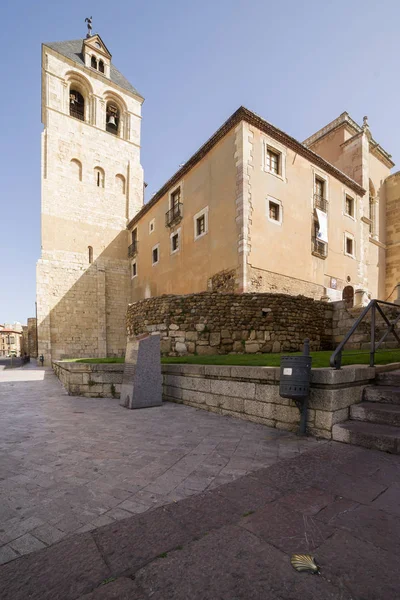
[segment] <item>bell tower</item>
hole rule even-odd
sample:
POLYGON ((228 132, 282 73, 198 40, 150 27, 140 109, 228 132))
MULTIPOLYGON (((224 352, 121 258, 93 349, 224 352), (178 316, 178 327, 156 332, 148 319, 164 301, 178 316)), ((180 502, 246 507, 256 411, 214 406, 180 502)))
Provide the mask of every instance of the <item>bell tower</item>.
POLYGON ((143 205, 143 172, 140 162, 140 135, 142 96, 113 65, 111 54, 100 36, 92 33, 92 22, 89 18, 87 38, 42 45, 42 146, 41 255, 37 266, 38 354, 43 354, 46 362, 67 357, 93 357, 123 355, 125 347, 125 315, 129 297, 130 280, 127 223, 143 205))

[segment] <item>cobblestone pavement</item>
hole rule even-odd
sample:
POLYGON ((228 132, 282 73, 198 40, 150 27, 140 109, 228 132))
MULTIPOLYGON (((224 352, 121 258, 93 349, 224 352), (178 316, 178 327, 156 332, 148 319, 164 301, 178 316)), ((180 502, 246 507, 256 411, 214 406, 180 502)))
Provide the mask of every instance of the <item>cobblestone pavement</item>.
POLYGON ((29 364, 24 368, 0 371, 0 564, 53 544, 74 533, 85 532, 219 486, 256 470, 324 444, 311 439, 301 440, 290 434, 263 426, 205 412, 181 405, 167 403, 160 407, 145 410, 129 411, 119 406, 117 399, 88 399, 68 396, 52 371, 29 364))

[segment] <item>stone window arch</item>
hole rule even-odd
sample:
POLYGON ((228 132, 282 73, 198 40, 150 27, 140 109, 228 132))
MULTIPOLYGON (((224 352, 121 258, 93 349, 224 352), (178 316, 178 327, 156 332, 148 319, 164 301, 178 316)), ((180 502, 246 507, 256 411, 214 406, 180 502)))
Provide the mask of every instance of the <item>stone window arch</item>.
POLYGON ((126 139, 128 136, 128 130, 127 126, 128 120, 128 112, 127 107, 123 99, 113 92, 107 91, 104 96, 106 109, 105 122, 105 128, 108 132, 123 138, 126 139))
POLYGON ((93 248, 92 246, 88 246, 88 258, 89 264, 92 264, 93 262, 93 248))
POLYGON ((106 130, 110 133, 117 135, 119 134, 120 119, 121 117, 120 111, 117 105, 111 101, 108 101, 106 107, 106 130))
POLYGON ((99 72, 104 73, 105 73, 105 69, 104 62, 101 60, 99 60, 98 67, 99 72))
POLYGON ((75 159, 71 159, 70 164, 70 172, 73 177, 73 179, 77 180, 82 181, 82 164, 79 160, 74 158, 75 159))
POLYGON ((124 195, 126 194, 126 182, 125 177, 121 174, 117 174, 115 177, 115 181, 117 192, 124 195))
POLYGON ((97 60, 95 56, 93 54, 91 57, 91 67, 97 70, 98 66, 97 60))
POLYGON ((97 187, 104 188, 105 186, 105 174, 104 170, 100 167, 96 167, 94 170, 95 179, 95 183, 97 187))
POLYGON ((69 114, 73 117, 83 121, 85 120, 85 100, 83 96, 77 89, 73 89, 71 85, 69 100, 69 114))
POLYGON ((93 93, 92 87, 89 81, 79 73, 74 71, 71 71, 66 74, 65 81, 65 86, 67 94, 67 101, 65 105, 66 112, 75 118, 90 123, 91 121, 91 104, 90 100, 93 93))

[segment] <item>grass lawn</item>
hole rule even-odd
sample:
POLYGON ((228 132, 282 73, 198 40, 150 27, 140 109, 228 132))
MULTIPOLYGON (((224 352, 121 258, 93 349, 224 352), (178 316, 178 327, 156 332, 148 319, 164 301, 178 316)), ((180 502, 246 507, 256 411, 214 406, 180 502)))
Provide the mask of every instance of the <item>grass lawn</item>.
MULTIPOLYGON (((163 357, 160 361, 164 364, 195 364, 218 365, 270 366, 280 366, 280 360, 282 355, 286 355, 289 353, 267 353, 265 354, 241 354, 223 355, 168 357, 163 357)), ((364 351, 360 352, 350 350, 343 353, 342 361, 342 365, 361 364, 369 364, 369 353, 364 351)), ((375 364, 386 364, 396 362, 400 362, 400 349, 394 350, 380 350, 375 353, 375 364)), ((332 351, 321 351, 317 352, 311 352, 313 368, 329 367, 329 361, 332 351)), ((124 363, 124 358, 86 358, 81 359, 68 359, 69 362, 86 363, 124 363)), ((302 353, 290 353, 294 356, 302 353)))

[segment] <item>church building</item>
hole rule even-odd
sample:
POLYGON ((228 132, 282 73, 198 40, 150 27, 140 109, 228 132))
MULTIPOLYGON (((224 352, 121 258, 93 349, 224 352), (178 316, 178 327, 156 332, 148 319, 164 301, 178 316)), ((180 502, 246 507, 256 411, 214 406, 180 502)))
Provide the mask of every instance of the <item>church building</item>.
POLYGON ((400 275, 400 173, 389 174, 394 165, 389 154, 374 140, 366 117, 360 126, 346 112, 301 143, 243 106, 239 108, 163 186, 147 204, 143 203, 143 172, 140 161, 140 136, 142 96, 113 65, 112 57, 103 40, 89 29, 88 38, 42 45, 42 251, 37 268, 38 346, 46 361, 68 357, 124 355, 126 339, 125 318, 128 303, 163 294, 184 294, 204 291, 231 292, 271 292, 304 295, 318 300, 333 301, 345 298, 349 304, 363 306, 372 298, 395 300, 393 294, 400 275))

